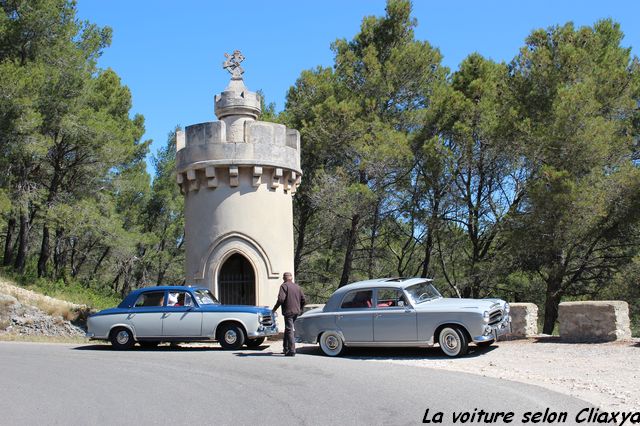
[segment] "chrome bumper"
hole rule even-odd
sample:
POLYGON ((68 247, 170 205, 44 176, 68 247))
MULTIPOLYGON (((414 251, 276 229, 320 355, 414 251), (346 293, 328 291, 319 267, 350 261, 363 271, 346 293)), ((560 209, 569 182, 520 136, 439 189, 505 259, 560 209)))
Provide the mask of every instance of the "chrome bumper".
POLYGON ((279 331, 276 324, 275 324, 271 326, 259 326, 255 332, 248 332, 248 337, 252 338, 261 337, 265 337, 270 336, 277 335, 279 331))
POLYGON ((497 341, 499 337, 511 333, 512 331, 511 319, 509 315, 508 315, 503 318, 501 322, 497 324, 485 326, 484 332, 482 335, 473 337, 472 340, 475 342, 484 342, 492 340, 497 341))

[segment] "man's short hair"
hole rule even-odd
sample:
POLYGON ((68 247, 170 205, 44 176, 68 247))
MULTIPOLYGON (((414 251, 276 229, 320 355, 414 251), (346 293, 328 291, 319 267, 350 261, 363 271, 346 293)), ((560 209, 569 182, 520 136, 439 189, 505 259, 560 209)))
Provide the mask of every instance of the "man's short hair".
POLYGON ((287 277, 292 277, 292 274, 289 272, 285 272, 283 275, 283 277, 287 278, 285 277, 289 276, 287 277))

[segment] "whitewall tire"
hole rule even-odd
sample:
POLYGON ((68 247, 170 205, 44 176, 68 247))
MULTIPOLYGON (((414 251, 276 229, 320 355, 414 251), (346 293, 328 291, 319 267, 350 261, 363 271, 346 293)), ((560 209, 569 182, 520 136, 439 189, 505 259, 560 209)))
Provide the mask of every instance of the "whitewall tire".
POLYGON ((344 348, 344 344, 340 334, 334 331, 327 331, 321 334, 320 341, 319 341, 321 350, 325 355, 333 357, 338 356, 341 354, 344 348))

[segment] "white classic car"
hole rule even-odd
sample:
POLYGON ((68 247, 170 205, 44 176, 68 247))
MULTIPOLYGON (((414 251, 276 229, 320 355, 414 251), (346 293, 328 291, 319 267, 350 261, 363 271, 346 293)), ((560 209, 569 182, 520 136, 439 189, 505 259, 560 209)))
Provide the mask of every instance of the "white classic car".
POLYGON ((87 322, 87 337, 94 340, 109 340, 115 349, 129 349, 137 342, 142 346, 154 347, 161 342, 218 341, 224 349, 238 349, 245 344, 249 347, 256 347, 262 344, 266 337, 278 334, 275 315, 270 308, 240 305, 221 305, 208 289, 182 286, 166 286, 164 287, 150 287, 132 291, 117 307, 104 310, 90 316, 87 322))
POLYGON ((490 345, 502 335, 511 332, 510 306, 502 299, 475 299, 443 298, 432 284, 432 280, 421 278, 388 278, 351 283, 336 290, 324 307, 311 310, 300 316, 295 323, 296 338, 299 342, 319 343, 321 349, 327 356, 338 356, 346 346, 429 347, 437 343, 446 355, 454 357, 466 354, 470 341, 480 346, 490 345))

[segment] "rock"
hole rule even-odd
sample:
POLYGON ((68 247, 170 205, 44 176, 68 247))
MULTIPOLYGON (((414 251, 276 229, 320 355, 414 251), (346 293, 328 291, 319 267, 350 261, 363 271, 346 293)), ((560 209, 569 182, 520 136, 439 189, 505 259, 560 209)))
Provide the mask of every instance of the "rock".
POLYGON ((49 315, 35 307, 21 304, 15 297, 4 294, 0 294, 0 334, 7 334, 37 336, 62 337, 83 337, 85 333, 83 329, 65 320, 60 316, 53 316, 49 315))
POLYGON ((564 302, 559 305, 558 317, 560 336, 563 340, 578 342, 591 342, 604 341, 631 340, 629 309, 627 302, 621 301, 590 301, 588 302, 564 302))
POLYGON ((538 307, 532 303, 510 303, 511 311, 510 310, 512 331, 510 337, 515 338, 525 338, 534 336, 538 334, 538 307))

